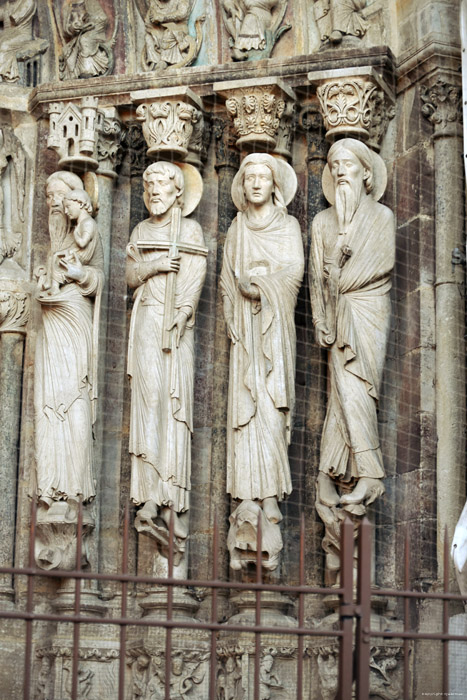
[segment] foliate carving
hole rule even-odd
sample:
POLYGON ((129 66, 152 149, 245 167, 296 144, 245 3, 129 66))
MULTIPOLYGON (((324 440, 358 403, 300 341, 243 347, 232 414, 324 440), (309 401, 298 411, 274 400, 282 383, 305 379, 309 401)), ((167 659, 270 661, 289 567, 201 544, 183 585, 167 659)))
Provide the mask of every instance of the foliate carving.
MULTIPOLYGON (((207 689, 206 684, 210 653, 206 651, 182 649, 174 651, 171 656, 170 691, 170 700, 203 700, 206 696, 207 689)), ((166 682, 165 663, 165 653, 156 649, 151 649, 144 647, 135 647, 127 652, 129 666, 131 670, 130 695, 131 700, 139 700, 144 697, 164 698, 166 682)))
POLYGON ((81 78, 90 78, 98 76, 108 75, 112 72, 114 65, 114 59, 113 48, 115 44, 119 19, 115 19, 112 36, 107 39, 106 34, 109 21, 107 16, 98 0, 64 0, 60 19, 55 12, 55 18, 62 45, 62 51, 59 61, 59 72, 61 80, 81 78))
POLYGON ((280 119, 276 145, 274 152, 275 153, 291 160, 292 156, 291 152, 294 132, 294 128, 296 120, 296 116, 295 103, 288 101, 286 104, 284 111, 280 119))
POLYGON ((157 154, 168 157, 172 156, 179 160, 185 159, 194 133, 198 141, 202 137, 199 129, 195 131, 195 125, 202 120, 202 101, 187 87, 182 95, 177 95, 178 90, 167 89, 167 97, 162 96, 155 100, 149 97, 145 99, 143 94, 133 93, 131 97, 135 101, 145 101, 136 109, 136 119, 142 122, 143 132, 148 148, 148 155, 153 156, 157 154))
POLYGON ((283 118, 282 127, 284 131, 293 112, 293 105, 295 98, 293 91, 279 81, 266 81, 259 80, 254 83, 250 81, 238 81, 237 86, 220 83, 214 85, 214 90, 226 99, 225 105, 227 113, 233 122, 234 130, 237 136, 237 146, 257 146, 271 150, 275 148, 278 141, 282 118, 283 118))
POLYGON ((439 78, 432 87, 422 86, 421 91, 421 99, 423 103, 422 112, 434 126, 434 130, 435 136, 439 136, 455 134, 459 134, 459 127, 462 123, 462 92, 460 87, 452 85, 439 78))
POLYGON ((29 295, 21 291, 10 291, 0 290, 0 332, 14 332, 25 333, 27 324, 29 317, 29 312, 30 306, 29 295))
POLYGON ((44 53, 50 45, 46 40, 35 38, 33 31, 33 22, 37 9, 37 0, 14 0, 3 4, 0 10, 0 20, 2 24, 2 31, 0 39, 0 82, 17 82, 20 78, 18 63, 30 60, 44 53))
MULTIPOLYGON (((116 666, 119 652, 116 648, 94 647, 81 646, 82 640, 77 655, 79 660, 78 673, 78 700, 92 700, 103 697, 104 690, 110 693, 108 697, 113 697, 113 691, 116 692, 115 681, 118 671, 116 666)), ((36 652, 39 666, 36 685, 36 693, 34 697, 38 700, 49 700, 55 696, 54 689, 63 688, 64 697, 71 698, 72 665, 73 649, 65 643, 64 645, 56 644, 46 647, 39 648, 36 652)), ((72 603, 70 612, 75 611, 72 603)), ((95 610, 90 614, 96 614, 95 610)))
POLYGON ((337 645, 331 644, 312 648, 312 653, 316 658, 318 673, 320 697, 321 700, 335 700, 337 696, 339 679, 338 670, 338 666, 339 650, 337 645))
POLYGON ((211 136, 211 125, 209 116, 200 111, 198 118, 193 122, 193 131, 188 146, 188 154, 185 162, 190 163, 199 169, 202 169, 207 159, 208 152, 211 136))
POLYGON ((22 231, 25 219, 25 201, 27 166, 26 154, 21 143, 10 126, 2 124, 0 128, 0 264, 7 258, 13 257, 20 247, 22 240, 22 231), (10 207, 4 206, 9 201, 10 207), (7 193, 3 190, 7 185, 7 193))
POLYGON ((240 163, 239 158, 239 152, 236 147, 236 140, 233 134, 233 126, 230 120, 217 116, 212 119, 213 127, 213 133, 215 141, 216 169, 227 167, 238 169, 240 163))
POLYGON ((370 653, 370 696, 378 698, 382 700, 397 700, 403 696, 403 666, 402 662, 403 652, 401 646, 386 646, 372 646, 370 653))
POLYGON ((241 700, 244 698, 245 690, 242 674, 242 660, 243 650, 239 647, 230 648, 219 648, 217 654, 219 661, 217 671, 217 700, 241 700))
POLYGON ((116 170, 121 163, 122 153, 122 123, 115 108, 102 109, 103 117, 100 121, 100 128, 97 145, 97 157, 99 165, 98 172, 103 174, 107 174, 113 177, 117 176, 116 170))
POLYGON ((144 46, 141 59, 143 70, 160 72, 167 68, 180 68, 191 65, 196 59, 200 50, 202 42, 202 28, 205 20, 204 16, 199 17, 194 21, 195 36, 191 35, 188 28, 188 21, 193 5, 193 0, 149 0, 147 12, 144 18, 146 30, 144 46))
POLYGON ((314 0, 314 10, 315 18, 317 22, 322 42, 329 42, 334 45, 342 42, 344 36, 351 36, 360 38, 364 36, 368 28, 368 23, 363 16, 361 12, 367 5, 367 0, 314 0))
POLYGON ((317 344, 328 350, 330 366, 330 393, 321 441, 319 473, 317 487, 317 509, 325 524, 326 574, 328 586, 336 583, 339 567, 338 530, 346 511, 355 522, 365 514, 367 505, 384 493, 383 479, 385 475, 378 433, 377 404, 382 378, 391 312, 390 296, 391 278, 395 255, 395 230, 393 213, 378 202, 385 190, 387 175, 384 161, 361 142, 354 139, 343 139, 334 143, 329 151, 323 175, 324 194, 332 206, 315 217, 312 227, 310 293, 317 344))
POLYGON ((227 330, 231 343, 227 438, 227 489, 234 499, 241 501, 232 514, 228 542, 232 568, 239 569, 256 559, 258 528, 261 522, 261 566, 271 570, 278 566, 282 542, 279 524, 282 518, 278 503, 292 491, 287 449, 290 438, 294 402, 295 344, 294 310, 304 268, 302 238, 297 220, 287 214, 286 206, 295 194, 297 183, 294 171, 283 159, 256 152, 244 159, 232 185, 232 198, 239 211, 227 234, 220 282, 227 330), (266 452, 261 448, 265 431, 274 437, 266 452))
POLYGON ((356 137, 367 140, 371 137, 373 143, 379 146, 391 115, 391 107, 394 103, 394 99, 388 87, 376 72, 372 69, 361 68, 357 74, 353 74, 347 69, 325 72, 310 73, 308 77, 313 83, 317 84, 317 94, 328 140, 332 141, 343 136, 356 137))
POLYGON ((325 160, 328 149, 328 144, 325 137, 325 129, 322 115, 317 104, 310 104, 304 106, 300 112, 298 118, 299 125, 305 133, 307 144, 308 155, 307 157, 309 161, 314 160, 325 160))
POLYGON ((131 177, 141 176, 150 163, 147 153, 147 146, 146 141, 143 135, 142 126, 140 122, 135 121, 127 123, 122 138, 122 146, 124 150, 128 155, 130 170, 131 177))
POLYGON ((99 134, 102 130, 104 119, 104 112, 98 109, 98 98, 90 97, 84 97, 81 101, 79 108, 75 103, 51 103, 48 110, 50 117, 49 128, 48 147, 56 151, 60 157, 59 167, 79 171, 90 170, 96 170, 98 166, 98 142, 99 134))
POLYGON ((233 60, 257 60, 270 57, 276 43, 282 34, 291 28, 290 24, 282 24, 287 7, 287 0, 251 0, 247 3, 240 2, 240 0, 221 0, 222 13, 225 26, 229 34, 229 42, 233 60))

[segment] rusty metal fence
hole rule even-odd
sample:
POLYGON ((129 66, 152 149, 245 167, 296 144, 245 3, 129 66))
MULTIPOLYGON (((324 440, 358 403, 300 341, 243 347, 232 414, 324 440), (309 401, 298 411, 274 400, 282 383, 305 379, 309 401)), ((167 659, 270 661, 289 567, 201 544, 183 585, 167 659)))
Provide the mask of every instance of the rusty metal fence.
POLYGON ((449 695, 449 642, 467 642, 467 636, 449 634, 449 605, 451 601, 466 602, 462 595, 449 592, 449 544, 446 536, 444 546, 444 583, 442 591, 423 592, 410 589, 410 538, 408 530, 405 537, 404 589, 380 588, 373 586, 371 577, 372 527, 366 519, 360 524, 356 547, 358 560, 356 582, 354 569, 355 541, 354 524, 348 519, 343 523, 341 533, 341 567, 340 588, 312 587, 305 584, 305 521, 301 520, 299 585, 268 584, 262 580, 261 553, 261 530, 258 534, 256 581, 248 583, 220 579, 219 574, 219 528, 216 518, 214 523, 212 573, 208 580, 174 579, 173 518, 169 529, 168 578, 161 578, 128 574, 128 549, 130 525, 130 508, 126 505, 123 526, 123 549, 120 574, 95 573, 81 568, 83 518, 81 506, 78 514, 76 567, 74 571, 44 570, 36 568, 34 561, 36 507, 33 502, 31 510, 29 565, 25 567, 0 567, 0 574, 10 574, 27 578, 27 594, 24 609, 0 609, 0 618, 25 621, 23 696, 24 700, 34 699, 32 672, 33 664, 33 622, 38 621, 73 623, 70 700, 79 700, 78 678, 79 674, 80 624, 119 626, 118 700, 126 700, 126 675, 127 627, 153 627, 165 628, 165 700, 171 700, 171 668, 172 632, 177 629, 203 630, 210 634, 209 689, 206 700, 217 699, 217 649, 219 632, 253 633, 255 640, 253 700, 260 700, 260 671, 261 637, 264 633, 297 637, 296 690, 289 700, 304 700, 304 640, 315 636, 335 640, 339 647, 338 700, 367 700, 370 696, 370 650, 376 639, 400 640, 402 648, 403 700, 411 700, 412 696, 410 659, 411 645, 415 640, 433 640, 442 644, 442 690, 437 695, 449 695), (66 615, 42 613, 35 610, 35 580, 39 577, 74 580, 74 614, 66 615), (82 582, 115 582, 121 586, 121 601, 120 616, 105 618, 81 614, 81 598, 82 582), (166 619, 129 616, 127 610, 128 586, 133 584, 150 584, 164 587, 166 591, 166 619), (225 590, 254 592, 256 600, 254 625, 218 622, 218 594, 225 590), (210 590, 210 621, 182 620, 173 617, 173 596, 176 587, 201 587, 210 590), (268 592, 283 593, 297 597, 296 627, 262 625, 262 594, 268 592), (307 624, 305 617, 305 600, 308 595, 339 596, 338 625, 325 629, 307 624), (410 623, 410 601, 438 600, 442 605, 442 629, 435 632, 412 630, 410 623), (402 608, 403 630, 371 629, 372 601, 379 597, 395 598, 402 608))

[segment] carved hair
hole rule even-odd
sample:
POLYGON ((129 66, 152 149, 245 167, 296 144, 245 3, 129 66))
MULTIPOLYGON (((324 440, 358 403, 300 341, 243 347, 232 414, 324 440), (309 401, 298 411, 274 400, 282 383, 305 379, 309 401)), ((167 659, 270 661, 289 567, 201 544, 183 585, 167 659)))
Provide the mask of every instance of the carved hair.
POLYGON ((176 205, 182 208, 183 206, 184 182, 184 177, 180 168, 172 163, 159 161, 148 166, 143 174, 143 179, 145 191, 147 191, 148 176, 155 173, 160 173, 165 176, 174 181, 174 184, 178 191, 177 196, 176 205))
POLYGON ((58 181, 64 184, 71 190, 82 189, 83 183, 80 177, 74 173, 66 171, 58 171, 51 174, 47 180, 46 185, 47 187, 54 182, 58 181))
POLYGON ((247 156, 242 162, 239 171, 241 195, 241 199, 244 205, 242 208, 243 212, 246 209, 248 204, 245 197, 244 190, 244 183, 245 171, 249 165, 265 165, 271 172, 274 184, 273 199, 274 205, 285 209, 286 206, 281 187, 281 179, 276 158, 268 154, 259 153, 255 153, 247 156))
POLYGON ((328 165, 331 169, 331 161, 335 153, 340 149, 344 149, 349 151, 357 157, 363 167, 368 171, 364 178, 364 182, 367 194, 369 194, 374 188, 373 176, 374 164, 372 151, 362 142, 355 139, 345 138, 335 142, 331 147, 328 153, 327 160, 328 165))
POLYGON ((92 203, 90 198, 87 192, 82 189, 76 189, 73 190, 69 193, 65 195, 64 199, 69 200, 76 201, 82 204, 83 206, 82 208, 90 214, 92 214, 93 210, 92 203))

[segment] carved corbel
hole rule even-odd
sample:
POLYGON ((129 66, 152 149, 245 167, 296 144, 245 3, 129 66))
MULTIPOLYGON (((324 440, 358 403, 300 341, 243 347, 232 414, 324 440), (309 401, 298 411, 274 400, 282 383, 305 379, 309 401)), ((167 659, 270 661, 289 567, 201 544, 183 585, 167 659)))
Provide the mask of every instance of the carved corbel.
POLYGON ((434 134, 435 138, 443 136, 461 136, 462 120, 462 94, 461 87, 450 84, 440 78, 432 87, 425 86, 421 86, 422 114, 434 125, 434 134))
POLYGON ((342 69, 309 73, 308 77, 311 83, 317 86, 317 93, 326 131, 326 138, 330 141, 343 137, 352 137, 367 141, 369 146, 378 150, 390 119, 393 115, 394 95, 389 86, 372 67, 363 67, 359 69, 342 69))
POLYGON ((98 108, 98 98, 89 96, 83 98, 79 106, 74 103, 53 103, 49 105, 49 128, 48 147, 56 151, 60 158, 58 165, 63 169, 81 172, 89 170, 94 172, 99 167, 98 152, 99 133, 103 130, 104 112, 98 108))
POLYGON ((215 83, 213 89, 221 98, 225 99, 225 109, 233 123, 234 132, 237 137, 236 146, 254 150, 258 148, 264 150, 288 153, 288 141, 293 108, 296 98, 294 91, 277 78, 265 78, 256 80, 243 80, 227 82, 215 83))
POLYGON ((203 117, 203 102, 190 88, 168 88, 164 90, 151 90, 134 92, 130 95, 132 102, 138 105, 136 112, 136 119, 142 123, 143 134, 148 146, 148 156, 154 159, 162 158, 164 159, 185 160, 191 147, 193 153, 197 152, 197 156, 193 159, 201 163, 200 156, 203 145, 199 148, 200 139, 202 145, 202 132, 200 128, 203 117))

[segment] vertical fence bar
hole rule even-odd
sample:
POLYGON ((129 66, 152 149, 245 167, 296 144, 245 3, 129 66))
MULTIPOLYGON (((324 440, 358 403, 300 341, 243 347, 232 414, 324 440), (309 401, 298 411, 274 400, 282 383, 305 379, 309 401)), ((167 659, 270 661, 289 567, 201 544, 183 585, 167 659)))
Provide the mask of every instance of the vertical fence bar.
MULTIPOLYGON (((404 694, 404 700, 410 700, 410 687, 409 664, 409 660, 410 646, 409 639, 404 638, 404 661, 403 672, 404 694)), ((408 591, 410 586, 410 538, 409 527, 407 523, 405 534, 404 570, 404 587, 405 591, 408 591)), ((404 633, 410 630, 410 622, 409 618, 410 612, 410 600, 406 596, 404 599, 404 633)))
MULTIPOLYGON (((118 700, 124 700, 125 694, 125 667, 126 645, 126 626, 122 625, 120 628, 119 660, 118 695, 118 700)), ((127 500, 125 504, 123 531, 122 569, 123 574, 128 573, 128 551, 129 529, 129 501, 127 500)), ((121 589, 121 617, 125 618, 127 614, 127 590, 128 586, 127 582, 123 581, 121 589)))
MULTIPOLYGON (((303 656, 304 640, 303 635, 299 634, 297 642, 297 700, 303 700, 303 656)), ((304 515, 302 512, 300 520, 300 540, 299 563, 299 585, 304 587, 305 583, 305 522, 304 515)), ((305 594, 300 591, 298 602, 298 626, 303 629, 304 623, 305 599, 305 594)))
MULTIPOLYGON (((78 622, 73 622, 73 646, 72 669, 71 700, 78 700, 79 661, 80 626, 78 622)), ((77 533, 76 556, 76 571, 81 571, 82 549, 83 508, 82 498, 80 496, 78 510, 77 533)), ((75 578, 75 595, 74 614, 79 616, 81 605, 81 587, 82 583, 80 578, 75 578)))
POLYGON ((371 595, 371 525, 365 516, 360 525, 358 543, 358 568, 357 591, 357 604, 360 609, 360 615, 357 619, 356 632, 356 700, 367 700, 369 696, 370 654, 371 595))
MULTIPOLYGON (((30 696, 31 678, 32 641, 33 623, 33 619, 26 619, 24 671, 24 677, 23 700, 29 700, 30 696)), ((31 569, 34 565, 34 553, 37 506, 36 501, 32 497, 31 506, 31 514, 30 533, 28 559, 28 564, 31 569)), ((34 579, 33 575, 27 575, 27 588, 26 611, 32 614, 33 608, 34 579)))
MULTIPOLYGON (((211 636, 210 671, 209 700, 216 700, 216 663, 217 655, 216 651, 217 641, 217 632, 212 629, 211 636)), ((213 550, 212 575, 213 583, 218 580, 219 537, 218 528, 218 517, 216 508, 214 515, 213 550)), ((213 587, 211 593, 211 622, 217 622, 217 597, 218 591, 216 587, 213 587)))
POLYGON ((340 571, 341 577, 341 586, 343 590, 341 594, 340 617, 340 628, 343 634, 340 639, 339 662, 339 683, 338 700, 352 700, 353 664, 353 563, 354 541, 353 531, 354 527, 350 519, 346 517, 341 527, 341 567, 340 571))
MULTIPOLYGON (((260 700, 260 667, 261 645, 261 636, 259 632, 255 632, 255 658, 254 681, 254 700, 260 700)), ((262 581, 262 539, 261 518, 258 519, 257 540, 256 569, 256 582, 261 585, 262 581)), ((256 592, 256 599, 255 622, 256 626, 261 625, 261 592, 258 588, 256 592)))
MULTIPOLYGON (((172 628, 166 627, 165 650, 165 700, 170 700, 171 661, 172 635, 172 628)), ((173 578, 174 558, 174 512, 172 506, 171 511, 169 525, 169 540, 168 563, 168 577, 173 578)), ((171 584, 168 584, 167 591, 167 621, 172 621, 173 607, 173 588, 171 584)))
MULTIPOLYGON (((443 576, 444 580, 443 593, 449 593, 449 578, 450 556, 448 533, 447 526, 445 526, 444 537, 444 567, 443 576)), ((443 639, 442 643, 443 647, 443 694, 446 698, 449 694, 449 642, 447 639, 443 639)), ((449 634, 449 602, 447 599, 443 599, 443 634, 449 634)))

